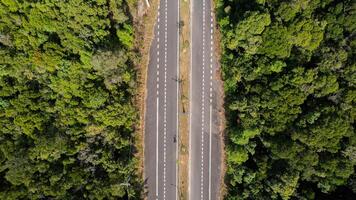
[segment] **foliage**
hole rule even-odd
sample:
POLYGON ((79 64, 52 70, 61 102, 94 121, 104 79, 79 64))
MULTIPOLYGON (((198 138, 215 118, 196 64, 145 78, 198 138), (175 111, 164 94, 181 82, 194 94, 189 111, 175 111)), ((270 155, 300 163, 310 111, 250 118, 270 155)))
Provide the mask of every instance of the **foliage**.
POLYGON ((127 3, 121 0, 72 0, 68 1, 56 0, 0 0, 0 199, 121 199, 125 198, 136 199, 140 197, 140 182, 135 175, 136 162, 132 155, 133 144, 131 139, 137 119, 137 114, 131 99, 135 93, 135 72, 133 67, 136 57, 132 49, 133 37, 132 22, 127 3))
POLYGON ((226 183, 228 187, 227 199, 325 199, 346 194, 342 190, 355 191, 355 155, 356 143, 355 136, 356 70, 355 57, 356 5, 353 1, 325 0, 295 0, 291 1, 279 0, 237 0, 231 1, 217 0, 217 16, 222 35, 222 70, 226 98, 228 125, 227 132, 229 140, 226 148, 227 154, 227 170, 226 183), (339 192, 337 196, 333 191, 339 192))

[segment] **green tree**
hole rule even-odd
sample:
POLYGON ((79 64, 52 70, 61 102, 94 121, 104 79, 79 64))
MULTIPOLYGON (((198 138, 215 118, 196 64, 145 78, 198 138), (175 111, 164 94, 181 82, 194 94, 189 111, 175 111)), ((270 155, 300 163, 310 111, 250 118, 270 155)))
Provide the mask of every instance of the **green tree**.
POLYGON ((0 199, 123 199, 127 197, 131 199, 139 199, 142 190, 140 181, 136 175, 137 162, 133 156, 133 143, 132 136, 137 119, 137 110, 133 104, 133 98, 136 93, 136 77, 134 64, 137 56, 133 48, 134 40, 132 17, 127 3, 135 3, 118 0, 100 0, 96 1, 82 0, 61 1, 57 0, 36 1, 24 0, 0 0, 0 157, 0 199), (122 37, 115 34, 124 30, 122 37))
POLYGON ((355 33, 356 15, 355 4, 351 1, 321 0, 296 0, 292 1, 272 0, 247 1, 243 0, 229 1, 217 0, 217 16, 222 36, 221 42, 222 50, 221 61, 224 84, 227 125, 227 167, 226 182, 228 189, 225 199, 285 199, 331 199, 336 196, 346 198, 345 188, 355 192, 355 163, 354 158, 355 136, 355 79, 355 33))

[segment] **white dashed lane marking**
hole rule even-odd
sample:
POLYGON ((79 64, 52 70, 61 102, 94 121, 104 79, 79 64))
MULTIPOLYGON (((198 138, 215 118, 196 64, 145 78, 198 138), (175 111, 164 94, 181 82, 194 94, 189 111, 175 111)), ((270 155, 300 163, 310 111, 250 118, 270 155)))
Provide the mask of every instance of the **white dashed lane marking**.
POLYGON ((209 192, 208 196, 208 200, 211 200, 211 164, 212 140, 212 84, 213 78, 212 80, 213 74, 213 48, 214 44, 213 35, 213 14, 211 11, 210 16, 211 21, 210 28, 210 71, 210 78, 209 83, 210 81, 209 96, 209 139, 209 177, 208 192, 209 192))
MULTIPOLYGON (((159 194, 158 190, 159 184, 158 172, 159 162, 158 163, 159 157, 159 115, 159 68, 160 70, 159 62, 160 62, 159 58, 160 46, 159 44, 160 40, 159 41, 160 33, 160 27, 158 24, 157 29, 157 62, 156 85, 156 89, 157 87, 156 96, 157 94, 156 101, 156 199, 158 200, 158 196, 159 194)), ((160 11, 160 6, 158 6, 158 15, 157 20, 159 24, 160 17, 160 14, 159 9, 160 11)))
POLYGON ((163 200, 167 199, 166 198, 166 190, 167 192, 166 184, 167 180, 166 178, 167 170, 166 166, 167 154, 166 155, 167 147, 167 33, 168 26, 167 21, 168 21, 167 8, 167 4, 168 6, 167 0, 165 0, 165 31, 164 38, 165 36, 164 43, 164 68, 164 143, 164 147, 163 149, 164 153, 164 157, 163 164, 164 162, 163 177, 163 200))
POLYGON ((201 162, 200 187, 200 199, 203 200, 204 198, 204 145, 205 141, 204 135, 205 127, 205 52, 206 43, 205 38, 205 30, 206 23, 205 16, 205 0, 203 0, 203 33, 202 38, 203 42, 202 47, 202 104, 201 119, 202 117, 201 126, 201 162))

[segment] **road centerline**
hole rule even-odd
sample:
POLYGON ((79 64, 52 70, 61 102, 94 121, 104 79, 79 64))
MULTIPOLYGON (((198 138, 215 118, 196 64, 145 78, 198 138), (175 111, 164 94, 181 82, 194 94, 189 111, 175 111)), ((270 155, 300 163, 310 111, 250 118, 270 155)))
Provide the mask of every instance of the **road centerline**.
POLYGON ((170 77, 178 77, 178 71, 179 61, 178 57, 179 49, 178 45, 179 39, 179 31, 177 27, 178 9, 177 1, 171 0, 162 0, 158 2, 157 18, 155 22, 155 32, 150 51, 149 65, 147 69, 147 92, 145 96, 146 103, 145 108, 145 143, 144 147, 145 161, 145 167, 144 171, 147 200, 172 200, 178 198, 178 187, 173 185, 178 185, 178 168, 177 164, 178 156, 178 144, 176 141, 176 129, 178 132, 178 119, 179 115, 174 112, 175 107, 178 113, 178 93, 179 85, 170 81, 170 77))
POLYGON ((190 106, 189 151, 189 187, 188 191, 190 200, 213 200, 218 198, 218 192, 220 176, 219 166, 220 160, 219 154, 220 150, 220 142, 218 137, 215 137, 215 132, 218 132, 218 120, 214 121, 217 110, 213 107, 215 106, 214 87, 215 82, 213 77, 215 72, 214 46, 213 35, 214 33, 212 3, 210 0, 195 0, 190 2, 191 8, 191 21, 190 25, 191 33, 191 54, 190 78, 191 82, 190 87, 190 106))
POLYGON ((165 0, 165 32, 164 36, 165 38, 165 42, 164 47, 165 45, 164 58, 164 145, 164 159, 163 178, 163 183, 164 181, 163 188, 163 199, 165 200, 166 198, 166 193, 167 189, 166 184, 167 178, 166 180, 167 174, 166 164, 167 158, 167 34, 168 26, 167 21, 168 23, 167 9, 168 5, 167 0, 165 0))
MULTIPOLYGON (((157 69, 156 76, 156 96, 157 94, 156 101, 156 199, 158 199, 158 195, 159 195, 158 191, 159 183, 158 173, 159 159, 159 53, 160 49, 159 42, 160 32, 160 28, 161 27, 157 26, 157 47, 156 45, 157 51, 157 62, 156 71, 157 69)), ((157 21, 159 22, 160 15, 159 12, 160 6, 158 6, 158 16, 157 21)))

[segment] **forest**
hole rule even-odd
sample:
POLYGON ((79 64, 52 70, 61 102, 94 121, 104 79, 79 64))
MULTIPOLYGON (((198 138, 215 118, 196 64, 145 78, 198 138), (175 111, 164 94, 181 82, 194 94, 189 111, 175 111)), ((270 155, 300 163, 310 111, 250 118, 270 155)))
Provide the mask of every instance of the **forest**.
POLYGON ((138 118, 138 113, 133 101, 137 86, 135 64, 139 57, 134 48, 134 34, 132 8, 136 4, 134 0, 0 0, 0 200, 34 199, 140 199, 141 181, 136 174, 137 161, 134 156, 133 135, 138 118))
POLYGON ((225 197, 228 200, 241 200, 245 199, 264 200, 274 199, 279 200, 293 199, 298 200, 316 199, 325 200, 341 200, 356 199, 356 176, 355 172, 356 156, 356 135, 355 131, 356 103, 356 34, 356 1, 347 0, 216 0, 216 9, 221 38, 222 55, 221 62, 224 85, 227 126, 226 133, 226 171, 225 182, 227 189, 225 197))

